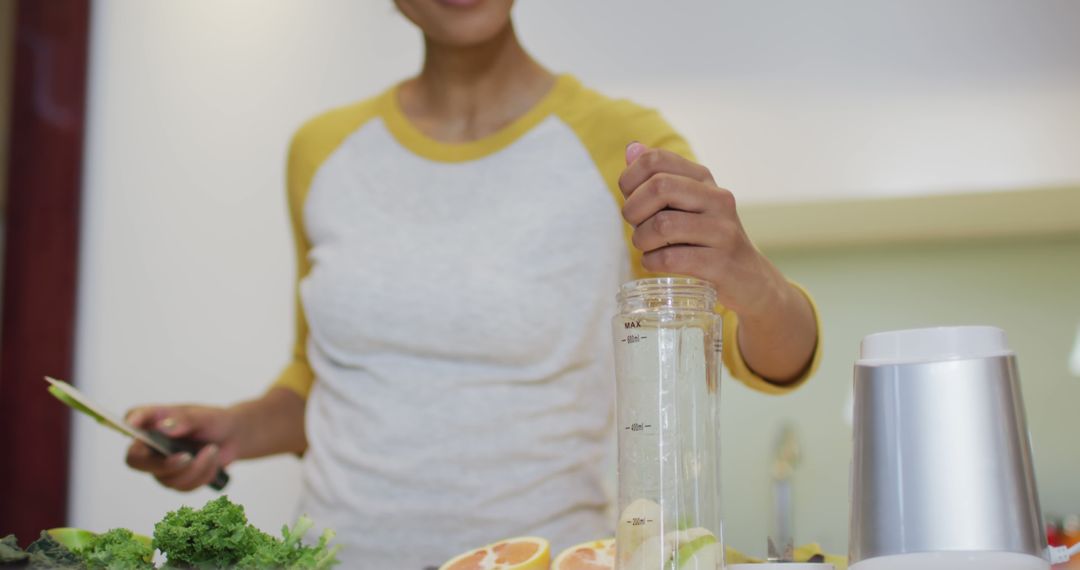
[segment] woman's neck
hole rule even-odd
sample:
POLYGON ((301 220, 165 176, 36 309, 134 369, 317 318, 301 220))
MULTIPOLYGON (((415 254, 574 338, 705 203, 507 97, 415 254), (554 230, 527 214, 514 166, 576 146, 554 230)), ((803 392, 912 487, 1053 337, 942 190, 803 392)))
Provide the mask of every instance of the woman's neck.
POLYGON ((492 134, 527 112, 549 91, 555 80, 554 76, 532 59, 519 43, 512 26, 508 25, 504 30, 483 44, 464 47, 442 45, 425 38, 425 62, 419 75, 403 84, 398 94, 403 111, 418 128, 433 138, 446 142, 466 142, 492 134))

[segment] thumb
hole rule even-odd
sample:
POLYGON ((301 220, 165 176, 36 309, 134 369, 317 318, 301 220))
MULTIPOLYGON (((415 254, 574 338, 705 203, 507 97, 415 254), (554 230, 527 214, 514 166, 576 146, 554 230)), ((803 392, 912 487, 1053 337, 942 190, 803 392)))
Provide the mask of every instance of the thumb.
POLYGON ((637 141, 632 141, 626 146, 625 153, 625 157, 627 165, 631 164, 643 153, 648 150, 647 146, 637 141))
POLYGON ((197 405, 185 405, 174 407, 169 410, 169 415, 157 427, 170 437, 182 437, 210 443, 226 444, 233 434, 233 425, 226 410, 218 407, 197 405))
MULTIPOLYGON (((154 405, 138 407, 128 411, 125 417, 125 421, 136 428, 145 429, 162 429, 161 424, 176 414, 172 406, 154 405)), ((168 423, 175 423, 175 419, 168 423)))
POLYGON ((160 431, 169 437, 180 437, 188 435, 198 427, 197 423, 187 409, 179 406, 144 406, 130 411, 126 416, 126 421, 136 427, 143 429, 151 429, 160 431))
POLYGON ((158 420, 154 428, 171 437, 181 437, 190 435, 198 427, 189 415, 183 409, 173 408, 168 410, 166 414, 158 420))

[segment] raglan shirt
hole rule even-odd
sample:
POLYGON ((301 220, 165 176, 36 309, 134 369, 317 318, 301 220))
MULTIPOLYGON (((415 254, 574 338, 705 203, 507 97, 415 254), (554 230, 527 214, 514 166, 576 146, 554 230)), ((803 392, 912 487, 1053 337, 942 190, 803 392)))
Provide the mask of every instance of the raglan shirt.
MULTIPOLYGON (((418 569, 437 564, 464 550, 514 535, 544 535, 557 548, 611 534, 603 486, 614 417, 614 373, 610 321, 616 310, 614 295, 621 283, 645 275, 620 212, 622 197, 617 185, 627 142, 636 140, 692 158, 688 144, 654 111, 600 95, 563 74, 548 94, 523 116, 489 137, 461 144, 441 143, 422 134, 402 113, 394 87, 376 97, 322 114, 298 129, 290 149, 287 186, 298 257, 297 328, 293 358, 275 383, 307 398, 301 511, 336 531, 342 559, 351 567, 418 569)), ((732 375, 755 389, 776 394, 793 388, 812 373, 820 357, 820 344, 802 380, 780 388, 753 373, 739 355, 736 314, 719 307, 724 323, 723 360, 732 375)))

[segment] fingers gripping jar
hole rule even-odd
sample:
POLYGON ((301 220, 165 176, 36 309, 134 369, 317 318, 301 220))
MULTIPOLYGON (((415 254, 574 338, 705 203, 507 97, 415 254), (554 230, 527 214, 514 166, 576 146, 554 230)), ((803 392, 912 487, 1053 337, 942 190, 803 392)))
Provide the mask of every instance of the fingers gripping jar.
POLYGON ((710 283, 676 276, 633 281, 623 285, 618 295, 619 313, 613 320, 617 385, 618 471, 618 519, 616 529, 617 570, 718 570, 723 568, 723 549, 719 503, 719 386, 721 362, 721 320, 714 310, 716 295, 710 283))

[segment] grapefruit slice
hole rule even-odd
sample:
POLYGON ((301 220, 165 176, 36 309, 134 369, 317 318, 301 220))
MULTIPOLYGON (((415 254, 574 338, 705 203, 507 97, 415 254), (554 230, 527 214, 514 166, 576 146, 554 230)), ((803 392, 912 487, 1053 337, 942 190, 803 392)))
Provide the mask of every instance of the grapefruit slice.
POLYGON ((518 537, 505 540, 477 549, 471 550, 455 557, 442 565, 439 570, 548 570, 550 561, 550 545, 547 540, 536 537, 518 537))
POLYGON ((614 568, 615 560, 615 538, 609 538, 580 544, 562 551, 556 558, 550 570, 610 570, 614 568))

